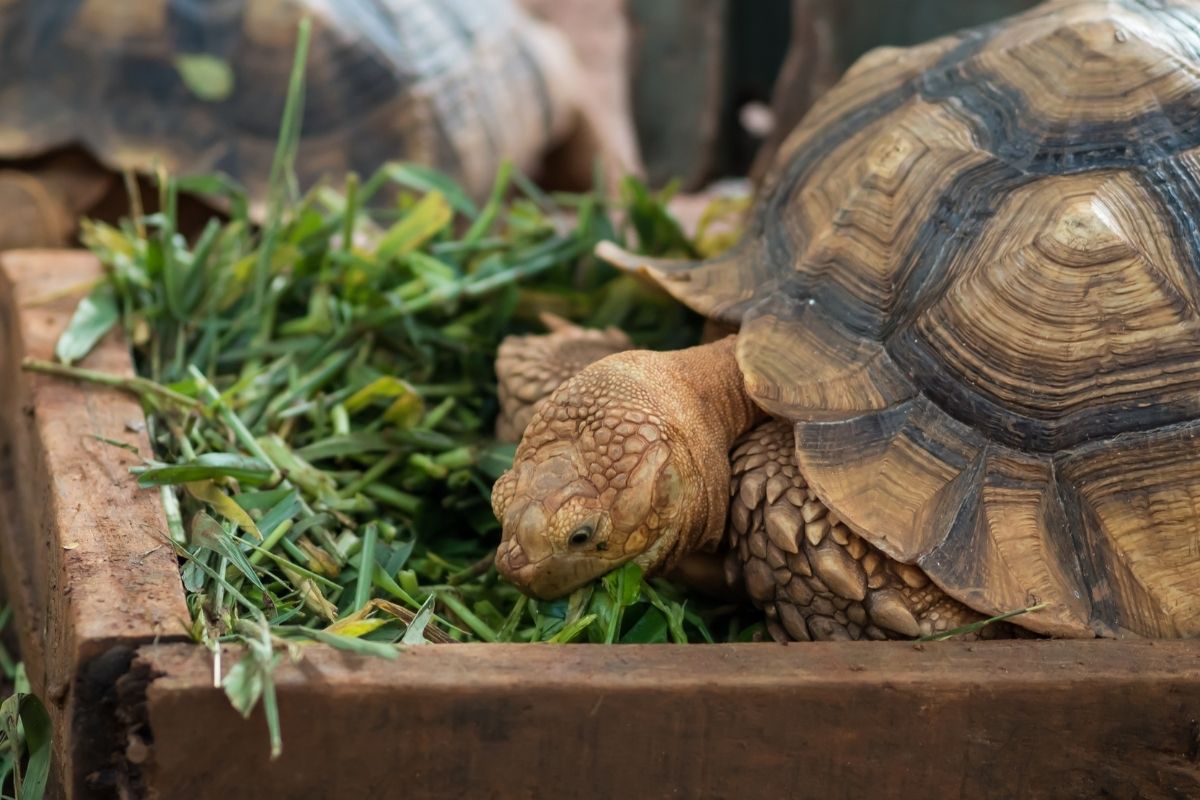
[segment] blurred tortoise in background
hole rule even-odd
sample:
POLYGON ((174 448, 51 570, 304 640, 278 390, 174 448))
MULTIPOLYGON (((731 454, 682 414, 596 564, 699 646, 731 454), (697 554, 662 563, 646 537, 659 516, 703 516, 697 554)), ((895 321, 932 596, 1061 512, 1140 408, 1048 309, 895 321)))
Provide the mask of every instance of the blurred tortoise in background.
MULTIPOLYGON (((644 274, 708 319, 739 327, 737 335, 675 353, 627 351, 598 360, 538 404, 510 469, 494 487, 493 506, 504 530, 496 564, 504 576, 535 597, 557 597, 631 559, 651 571, 667 570, 691 553, 726 547, 730 579, 742 581, 777 638, 892 638, 931 633, 976 617, 1045 604, 1013 621, 1036 633, 1061 637, 1200 635, 1200 174, 1200 3, 1177 0, 1056 0, 1008 20, 905 50, 879 50, 862 58, 785 142, 744 241, 725 257, 699 264, 652 261, 603 246, 603 257, 644 274)), ((501 380, 517 383, 552 373, 523 366, 528 351, 548 359, 562 330, 539 342, 512 340, 497 363, 501 380)))
MULTIPOLYGON (((302 188, 324 177, 341 181, 349 170, 366 176, 391 159, 411 161, 444 170, 476 196, 486 193, 503 158, 529 171, 554 143, 575 147, 591 174, 591 154, 600 148, 585 117, 591 114, 570 48, 556 31, 534 20, 510 0, 378 0, 347 2, 264 0, 206 3, 177 0, 59 3, 18 0, 0 4, 0 158, 11 162, 0 174, 0 248, 66 244, 79 218, 115 188, 113 175, 73 148, 80 148, 108 169, 146 171, 158 163, 174 175, 224 172, 246 187, 253 202, 263 202, 284 106, 300 18, 311 15, 314 29, 307 65, 302 142, 295 165, 302 188)), ((622 168, 632 156, 608 153, 622 168)))

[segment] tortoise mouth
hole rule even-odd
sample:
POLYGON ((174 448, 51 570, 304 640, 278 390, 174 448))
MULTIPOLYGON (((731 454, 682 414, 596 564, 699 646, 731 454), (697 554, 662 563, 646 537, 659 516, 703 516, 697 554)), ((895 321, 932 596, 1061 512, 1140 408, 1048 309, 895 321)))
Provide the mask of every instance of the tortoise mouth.
POLYGON ((620 566, 630 559, 597 559, 594 554, 572 553, 557 553, 532 562, 517 540, 513 539, 502 543, 497 550, 495 562, 499 574, 525 594, 540 600, 554 600, 567 595, 620 566))

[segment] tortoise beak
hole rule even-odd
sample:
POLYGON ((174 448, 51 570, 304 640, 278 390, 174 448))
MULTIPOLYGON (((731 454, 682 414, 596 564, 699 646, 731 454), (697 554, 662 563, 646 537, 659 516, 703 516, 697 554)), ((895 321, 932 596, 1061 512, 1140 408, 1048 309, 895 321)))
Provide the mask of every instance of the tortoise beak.
POLYGON ((617 565, 578 554, 567 553, 553 555, 532 562, 516 537, 501 543, 497 550, 495 562, 499 574, 526 594, 539 600, 553 600, 567 595, 615 567, 617 565))

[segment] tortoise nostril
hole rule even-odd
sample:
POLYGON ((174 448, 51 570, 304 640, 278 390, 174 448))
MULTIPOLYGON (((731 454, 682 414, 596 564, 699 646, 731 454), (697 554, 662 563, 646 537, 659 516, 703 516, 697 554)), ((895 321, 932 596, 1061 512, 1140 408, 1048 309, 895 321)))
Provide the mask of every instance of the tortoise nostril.
POLYGON ((517 542, 511 541, 508 546, 498 553, 501 569, 503 571, 514 572, 528 565, 530 561, 524 549, 517 542))

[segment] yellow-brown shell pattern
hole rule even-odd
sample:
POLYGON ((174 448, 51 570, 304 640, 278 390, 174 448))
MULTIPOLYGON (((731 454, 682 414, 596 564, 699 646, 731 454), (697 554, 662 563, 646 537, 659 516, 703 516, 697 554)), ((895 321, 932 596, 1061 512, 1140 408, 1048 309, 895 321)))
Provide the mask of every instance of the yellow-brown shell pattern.
POLYGON ((918 566, 951 596, 986 615, 1045 604, 1019 621, 1036 632, 1055 635, 1200 636, 1200 225, 1200 5, 1182 0, 1053 0, 1023 15, 905 51, 889 50, 867 55, 789 137, 745 242, 722 260, 688 265, 652 264, 647 271, 689 306, 721 321, 742 324, 737 354, 751 395, 766 411, 795 423, 798 464, 813 491, 850 530, 895 560, 918 566))

